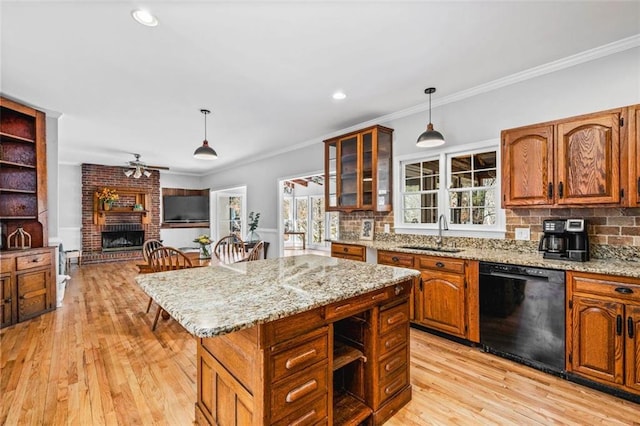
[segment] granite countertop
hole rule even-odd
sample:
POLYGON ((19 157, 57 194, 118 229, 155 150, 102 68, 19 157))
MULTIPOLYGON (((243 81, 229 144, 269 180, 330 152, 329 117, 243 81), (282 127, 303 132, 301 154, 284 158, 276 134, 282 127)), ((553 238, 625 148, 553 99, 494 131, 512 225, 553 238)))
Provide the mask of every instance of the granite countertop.
POLYGON ((540 267, 554 269, 577 271, 640 278, 640 262, 629 260, 603 259, 594 259, 584 262, 544 259, 541 253, 535 252, 520 252, 516 250, 509 250, 478 248, 466 248, 462 246, 458 246, 462 251, 455 253, 409 249, 400 247, 408 243, 358 240, 336 240, 335 243, 355 244, 378 250, 386 250, 406 253, 427 255, 501 263, 540 267))
POLYGON ((313 255, 301 255, 281 258, 147 274, 136 276, 137 284, 188 331, 198 337, 210 337, 228 333, 285 317, 311 309, 387 287, 418 275, 414 270, 313 255))

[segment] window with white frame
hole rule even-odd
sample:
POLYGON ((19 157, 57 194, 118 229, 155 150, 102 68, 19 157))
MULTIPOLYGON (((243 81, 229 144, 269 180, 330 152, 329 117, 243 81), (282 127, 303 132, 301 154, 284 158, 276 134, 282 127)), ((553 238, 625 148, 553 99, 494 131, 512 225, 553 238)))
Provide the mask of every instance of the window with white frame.
POLYGON ((484 143, 462 151, 433 153, 429 156, 411 158, 400 162, 400 191, 397 200, 400 204, 395 220, 396 228, 425 229, 433 229, 442 213, 447 219, 451 229, 459 229, 495 232, 499 232, 503 222, 502 218, 503 214, 499 207, 499 189, 497 185, 499 165, 496 145, 484 143))

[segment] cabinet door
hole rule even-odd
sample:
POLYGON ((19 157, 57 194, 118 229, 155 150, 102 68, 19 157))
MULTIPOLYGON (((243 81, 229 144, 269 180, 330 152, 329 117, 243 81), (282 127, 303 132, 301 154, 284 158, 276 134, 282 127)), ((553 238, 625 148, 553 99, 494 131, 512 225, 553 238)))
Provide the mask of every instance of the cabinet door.
POLYGON ((375 211, 392 211, 392 133, 378 129, 377 134, 377 142, 374 157, 374 163, 376 166, 376 174, 374 174, 376 195, 374 194, 375 211))
POLYGON ((13 324, 13 307, 15 303, 11 275, 0 275, 0 328, 13 324))
POLYGON ((23 273, 17 275, 18 301, 18 322, 35 317, 53 307, 51 299, 51 295, 50 286, 52 285, 51 278, 51 270, 48 268, 46 269, 23 273))
POLYGON ((640 105, 634 105, 629 108, 629 143, 631 155, 629 159, 630 191, 630 199, 633 205, 640 205, 640 105))
POLYGON ((637 335, 640 331, 640 305, 626 305, 626 315, 626 354, 625 352, 626 360, 625 366, 626 376, 626 386, 640 392, 640 336, 637 335))
POLYGON ((338 206, 337 179, 337 154, 338 150, 336 141, 325 142, 325 211, 336 211, 338 206))
POLYGON ((623 331, 624 305, 619 303, 595 299, 574 296, 572 312, 572 338, 571 371, 602 382, 622 384, 624 379, 623 371, 624 367, 623 355, 624 335, 623 331))
POLYGON ((443 273, 427 270, 422 270, 421 275, 422 282, 418 305, 418 322, 433 329, 461 337, 465 337, 465 299, 464 276, 456 274, 443 273))
POLYGON ((344 209, 356 209, 360 207, 361 200, 360 197, 360 170, 359 157, 360 147, 358 134, 342 139, 338 141, 338 149, 337 190, 338 206, 344 209))
POLYGON ((558 123, 556 127, 557 131, 556 142, 557 151, 556 172, 555 178, 557 191, 557 204, 589 204, 620 203, 620 112, 596 115, 588 118, 558 123))
POLYGON ((548 205, 553 204, 553 127, 549 125, 522 129, 507 130, 502 133, 502 177, 503 207, 530 205, 548 205))

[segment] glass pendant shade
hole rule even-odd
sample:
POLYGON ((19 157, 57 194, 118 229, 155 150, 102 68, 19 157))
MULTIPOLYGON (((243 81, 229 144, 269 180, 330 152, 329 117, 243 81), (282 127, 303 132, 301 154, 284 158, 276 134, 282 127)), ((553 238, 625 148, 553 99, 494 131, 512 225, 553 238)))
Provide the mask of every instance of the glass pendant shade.
POLYGON ((416 145, 418 147, 427 148, 436 147, 444 144, 445 140, 442 134, 434 129, 431 120, 431 94, 437 90, 434 87, 425 89, 425 93, 429 95, 429 123, 426 131, 421 134, 417 140, 416 145))
POLYGON ((125 170, 124 173, 126 177, 130 177, 134 172, 134 170, 132 169, 127 169, 129 170, 125 170))
POLYGON ((207 139, 206 117, 211 111, 204 109, 200 109, 201 113, 205 116, 205 126, 204 139, 202 145, 195 150, 193 156, 197 159, 209 160, 213 160, 217 159, 217 154, 215 150, 209 146, 207 139))

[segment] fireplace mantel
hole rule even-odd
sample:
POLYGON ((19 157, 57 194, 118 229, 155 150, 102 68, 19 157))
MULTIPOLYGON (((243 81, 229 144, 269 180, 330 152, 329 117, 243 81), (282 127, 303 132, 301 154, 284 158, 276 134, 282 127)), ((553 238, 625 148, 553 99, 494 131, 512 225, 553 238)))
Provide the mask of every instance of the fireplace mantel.
POLYGON ((93 213, 95 225, 105 225, 107 222, 107 216, 114 215, 140 215, 140 224, 147 224, 151 223, 151 215, 148 207, 150 204, 149 200, 150 194, 139 189, 135 188, 130 188, 117 187, 113 188, 120 197, 120 198, 111 210, 105 210, 96 193, 93 196, 93 213), (136 205, 142 206, 142 210, 133 210, 136 205))

